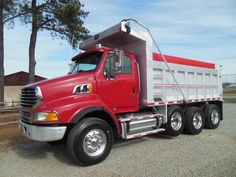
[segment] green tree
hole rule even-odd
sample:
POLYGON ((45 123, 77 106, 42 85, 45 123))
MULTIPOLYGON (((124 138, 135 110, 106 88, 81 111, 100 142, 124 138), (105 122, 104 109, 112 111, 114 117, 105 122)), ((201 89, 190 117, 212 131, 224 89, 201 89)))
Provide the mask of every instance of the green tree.
POLYGON ((78 45, 79 41, 83 40, 89 36, 89 32, 84 26, 83 20, 89 13, 81 9, 85 6, 78 0, 39 0, 41 1, 34 0, 28 1, 30 0, 23 0, 21 7, 21 12, 26 14, 22 19, 25 24, 31 24, 31 29, 32 29, 30 38, 29 51, 29 75, 30 73, 29 81, 30 83, 34 82, 35 68, 36 64, 35 55, 35 50, 37 37, 37 33, 41 30, 46 30, 50 32, 53 38, 58 38, 67 40, 71 46, 75 49, 78 45))
POLYGON ((13 20, 18 17, 25 14, 26 13, 19 13, 19 5, 17 0, 0 0, 0 102, 4 102, 4 25, 8 23, 9 27, 13 27, 14 23, 14 21, 13 20))

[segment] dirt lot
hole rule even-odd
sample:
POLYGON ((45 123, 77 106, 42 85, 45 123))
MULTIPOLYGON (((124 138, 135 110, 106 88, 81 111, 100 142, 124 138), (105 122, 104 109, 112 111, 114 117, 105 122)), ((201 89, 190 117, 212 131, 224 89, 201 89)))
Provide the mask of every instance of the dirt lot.
POLYGON ((195 136, 191 136, 183 134, 176 138, 169 138, 159 135, 155 135, 127 141, 121 140, 117 140, 108 158, 103 162, 97 165, 89 167, 81 167, 76 165, 68 156, 65 145, 52 146, 45 143, 32 142, 22 137, 18 129, 17 125, 5 126, 0 126, 0 176, 4 177, 13 176, 65 176, 97 176, 101 177, 108 176, 125 176, 129 177, 134 176, 160 176, 185 177, 197 176, 232 177, 236 176, 236 116, 235 112, 236 104, 226 104, 224 106, 224 121, 222 121, 219 128, 215 130, 209 130, 205 129, 200 135, 195 136))

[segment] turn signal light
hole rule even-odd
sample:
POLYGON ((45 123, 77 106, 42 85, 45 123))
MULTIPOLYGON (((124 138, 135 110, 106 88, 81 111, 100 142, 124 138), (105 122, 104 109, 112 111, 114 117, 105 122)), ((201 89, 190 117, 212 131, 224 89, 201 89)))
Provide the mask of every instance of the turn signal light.
POLYGON ((59 118, 57 114, 53 112, 47 112, 46 115, 46 121, 55 121, 59 120, 59 118))
POLYGON ((57 121, 59 120, 59 116, 54 112, 37 112, 35 117, 35 121, 41 122, 45 122, 49 121, 47 122, 57 121))

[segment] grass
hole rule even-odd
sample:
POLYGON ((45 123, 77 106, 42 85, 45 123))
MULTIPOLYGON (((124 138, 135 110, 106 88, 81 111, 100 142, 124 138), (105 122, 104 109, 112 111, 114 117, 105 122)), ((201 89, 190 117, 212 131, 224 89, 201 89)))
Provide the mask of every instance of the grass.
POLYGON ((236 98, 224 98, 224 102, 229 103, 236 103, 236 98))
POLYGON ((236 94, 236 87, 226 87, 224 88, 223 89, 223 94, 236 94))
POLYGON ((223 89, 224 101, 228 103, 236 103, 236 87, 228 87, 230 88, 226 87, 224 88, 223 89))

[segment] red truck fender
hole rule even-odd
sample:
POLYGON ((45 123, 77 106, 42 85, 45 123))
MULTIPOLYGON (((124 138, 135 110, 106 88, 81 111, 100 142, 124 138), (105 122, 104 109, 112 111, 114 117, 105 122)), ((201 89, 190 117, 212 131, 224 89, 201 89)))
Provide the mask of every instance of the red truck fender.
POLYGON ((103 107, 99 106, 95 106, 91 107, 88 107, 81 110, 73 116, 73 117, 69 123, 76 124, 81 120, 87 117, 95 117, 100 118, 107 122, 111 127, 115 135, 118 136, 120 135, 120 127, 117 119, 115 115, 114 115, 109 111, 103 107))

